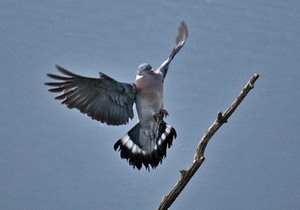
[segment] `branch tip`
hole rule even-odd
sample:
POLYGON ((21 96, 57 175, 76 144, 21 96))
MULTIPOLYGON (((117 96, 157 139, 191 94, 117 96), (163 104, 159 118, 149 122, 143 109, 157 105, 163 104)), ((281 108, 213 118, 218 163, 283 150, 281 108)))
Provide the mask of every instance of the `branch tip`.
POLYGON ((254 86, 255 81, 259 78, 259 74, 257 73, 255 73, 251 78, 249 82, 250 87, 253 88, 254 86))

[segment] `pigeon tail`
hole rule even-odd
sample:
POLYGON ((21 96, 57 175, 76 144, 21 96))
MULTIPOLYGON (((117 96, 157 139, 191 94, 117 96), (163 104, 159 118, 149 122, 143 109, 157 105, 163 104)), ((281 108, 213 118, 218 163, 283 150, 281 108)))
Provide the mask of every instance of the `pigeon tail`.
POLYGON ((167 152, 167 148, 171 147, 173 140, 177 136, 176 131, 172 126, 168 124, 161 120, 158 130, 158 135, 156 138, 149 140, 151 141, 149 144, 152 145, 149 150, 149 145, 147 147, 141 143, 141 131, 142 129, 140 123, 138 123, 126 134, 115 143, 114 149, 120 151, 120 155, 122 159, 126 159, 133 168, 141 169, 143 164, 147 170, 150 171, 150 165, 154 169, 161 163, 163 158, 166 157, 167 152))

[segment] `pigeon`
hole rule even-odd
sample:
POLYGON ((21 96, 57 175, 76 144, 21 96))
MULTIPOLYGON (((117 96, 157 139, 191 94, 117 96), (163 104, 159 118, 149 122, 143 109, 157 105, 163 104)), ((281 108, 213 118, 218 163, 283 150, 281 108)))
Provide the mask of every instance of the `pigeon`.
POLYGON ((168 57, 157 69, 153 69, 150 64, 144 63, 138 67, 135 83, 126 83, 120 82, 101 72, 99 74, 99 78, 92 78, 79 75, 72 72, 58 65, 55 66, 62 75, 52 74, 47 74, 48 77, 55 80, 54 82, 47 82, 44 84, 52 87, 48 91, 61 94, 54 98, 62 101, 69 109, 75 108, 93 119, 109 125, 126 125, 134 116, 133 105, 135 104, 139 122, 114 144, 114 150, 119 151, 122 159, 126 159, 133 167, 139 170, 144 166, 148 171, 157 167, 167 155, 167 148, 171 147, 173 139, 177 137, 176 130, 164 120, 169 113, 163 108, 163 84, 169 68, 169 64, 186 42, 188 35, 188 28, 185 22, 181 21, 175 43, 168 57))

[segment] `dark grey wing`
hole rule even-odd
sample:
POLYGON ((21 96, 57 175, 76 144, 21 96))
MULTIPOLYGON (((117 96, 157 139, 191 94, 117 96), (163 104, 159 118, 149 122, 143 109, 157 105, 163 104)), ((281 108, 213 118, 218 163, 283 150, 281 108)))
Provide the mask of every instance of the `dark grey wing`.
POLYGON ((177 35, 175 44, 169 56, 161 65, 158 69, 163 75, 163 77, 164 79, 167 73, 168 69, 170 63, 174 57, 178 52, 184 45, 187 39, 188 35, 188 28, 185 22, 183 21, 182 21, 178 29, 178 33, 177 35))
POLYGON ((64 75, 62 76, 51 74, 47 74, 49 77, 59 81, 46 83, 44 84, 54 87, 48 90, 51 92, 61 92, 63 93, 54 99, 62 100, 62 104, 66 104, 67 108, 76 108, 93 119, 100 121, 109 125, 119 125, 128 123, 129 118, 133 119, 133 111, 132 109, 135 97, 136 89, 134 84, 123 83, 119 82, 100 72, 100 78, 90 78, 77 75, 57 65, 57 69, 64 75))

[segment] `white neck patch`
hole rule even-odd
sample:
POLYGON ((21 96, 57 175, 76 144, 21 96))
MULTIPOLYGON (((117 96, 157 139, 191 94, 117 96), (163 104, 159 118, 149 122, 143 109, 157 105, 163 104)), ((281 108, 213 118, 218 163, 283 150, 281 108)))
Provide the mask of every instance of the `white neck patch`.
POLYGON ((143 75, 138 75, 137 73, 136 78, 136 80, 143 78, 143 75))

